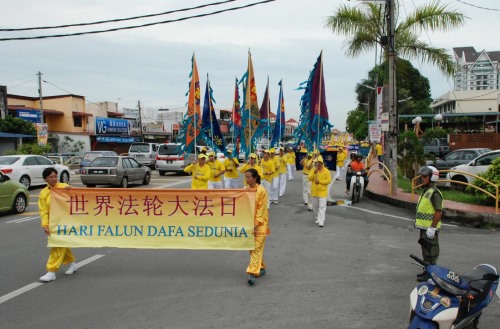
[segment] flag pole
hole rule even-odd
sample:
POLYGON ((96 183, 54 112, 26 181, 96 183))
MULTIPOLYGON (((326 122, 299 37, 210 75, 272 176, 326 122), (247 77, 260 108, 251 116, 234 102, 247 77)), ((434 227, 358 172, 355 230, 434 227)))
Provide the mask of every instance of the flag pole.
POLYGON ((268 101, 267 118, 267 133, 268 145, 268 149, 270 149, 270 144, 271 140, 270 135, 270 100, 269 93, 270 95, 269 88, 269 75, 268 78, 267 86, 268 94, 268 101))
MULTIPOLYGON (((235 153, 237 149, 238 150, 236 143, 235 136, 235 113, 234 98, 233 100, 233 104, 232 119, 233 126, 232 133, 232 139, 234 147, 234 151, 235 153)), ((236 78, 235 86, 235 90, 236 90, 237 78, 238 77, 234 77, 236 78)), ((233 98, 236 96, 234 95, 233 95, 233 98)))
POLYGON ((282 79, 280 82, 280 90, 279 105, 280 117, 279 128, 279 132, 278 147, 280 146, 281 138, 282 138, 281 134, 282 126, 281 122, 282 120, 282 104, 283 100, 282 89, 282 79))
MULTIPOLYGON (((197 124, 196 105, 196 99, 193 104, 193 117, 194 121, 193 123, 194 129, 194 133, 195 159, 197 159, 197 124)), ((195 54, 193 53, 192 73, 193 74, 195 74, 194 70, 195 66, 195 54)), ((194 86, 194 92, 196 92, 196 86, 194 86)))
POLYGON ((318 117, 317 143, 318 151, 320 150, 320 134, 321 118, 320 114, 321 112, 322 92, 322 80, 323 74, 322 69, 323 71, 322 64, 323 66, 322 59, 322 55, 323 51, 321 51, 320 56, 320 69, 319 86, 318 109, 317 113, 318 117))
POLYGON ((207 86, 208 90, 207 90, 209 98, 208 102, 209 108, 209 114, 210 124, 211 134, 210 132, 211 140, 211 145, 213 152, 215 152, 215 148, 213 140, 213 130, 212 111, 212 96, 210 86, 209 75, 207 72, 207 86))

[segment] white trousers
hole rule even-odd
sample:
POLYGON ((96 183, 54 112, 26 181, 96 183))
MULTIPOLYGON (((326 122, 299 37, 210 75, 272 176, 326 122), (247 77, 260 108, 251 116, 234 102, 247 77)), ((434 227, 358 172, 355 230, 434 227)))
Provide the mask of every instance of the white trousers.
POLYGON ((222 186, 222 181, 218 182, 216 182, 208 181, 208 189, 220 189, 224 188, 222 186))
POLYGON ((287 164, 288 180, 292 180, 294 179, 295 165, 289 164, 287 164))
POLYGON ((317 221, 319 225, 324 225, 326 210, 327 198, 311 197, 312 201, 313 211, 315 215, 316 223, 317 221))
POLYGON ((285 173, 283 173, 279 175, 279 195, 280 197, 284 195, 285 193, 287 177, 287 174, 285 173))
POLYGON ((272 183, 269 181, 264 179, 264 180, 261 181, 262 185, 265 189, 267 191, 268 197, 267 204, 268 210, 270 207, 271 195, 271 187, 272 183))
POLYGON ((339 166, 337 163, 336 170, 336 174, 334 178, 337 179, 337 178, 342 179, 344 176, 344 168, 345 170, 344 166, 339 166))
POLYGON ((235 178, 224 178, 225 189, 237 189, 238 187, 238 180, 235 178))
POLYGON ((303 174, 302 177, 303 197, 304 203, 308 203, 309 205, 310 193, 311 187, 311 183, 312 182, 308 181, 308 176, 307 174, 303 174))
POLYGON ((278 201, 279 191, 279 185, 280 181, 279 176, 278 177, 274 177, 272 180, 271 195, 271 200, 276 201, 278 201))

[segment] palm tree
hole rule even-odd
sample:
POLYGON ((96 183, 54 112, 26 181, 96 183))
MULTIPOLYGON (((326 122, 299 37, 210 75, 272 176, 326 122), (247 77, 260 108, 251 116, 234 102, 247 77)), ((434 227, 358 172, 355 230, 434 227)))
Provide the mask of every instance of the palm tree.
MULTIPOLYGON (((396 15, 395 46, 398 57, 418 60, 437 66, 443 73, 452 75, 455 69, 453 58, 442 48, 437 48, 419 39, 422 32, 427 30, 434 31, 447 31, 462 26, 467 18, 460 12, 448 8, 447 4, 441 4, 439 0, 435 0, 429 4, 416 8, 415 11, 402 20, 398 20, 400 15, 396 15)), ((342 5, 335 11, 333 15, 326 18, 325 27, 329 29, 334 33, 348 37, 345 42, 346 52, 347 57, 355 57, 364 52, 374 49, 379 45, 385 46, 387 42, 387 37, 384 13, 385 6, 365 3, 356 7, 351 7, 347 5, 342 5)))

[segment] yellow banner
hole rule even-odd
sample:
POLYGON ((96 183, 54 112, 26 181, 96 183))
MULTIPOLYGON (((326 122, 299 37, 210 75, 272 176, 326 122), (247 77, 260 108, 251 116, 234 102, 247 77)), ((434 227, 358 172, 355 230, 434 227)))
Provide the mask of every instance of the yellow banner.
POLYGON ((49 247, 98 247, 176 249, 217 249, 254 250, 254 236, 255 192, 246 190, 198 190, 180 189, 176 190, 144 189, 92 189, 72 188, 70 189, 53 189, 51 194, 49 247))

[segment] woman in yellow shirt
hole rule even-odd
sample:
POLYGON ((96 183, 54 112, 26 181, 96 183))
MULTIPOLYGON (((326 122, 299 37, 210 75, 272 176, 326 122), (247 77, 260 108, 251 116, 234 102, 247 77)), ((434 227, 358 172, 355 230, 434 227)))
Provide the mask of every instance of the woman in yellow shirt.
POLYGON ((292 148, 288 148, 288 151, 286 156, 287 158, 287 164, 288 180, 293 180, 294 178, 294 173, 296 169, 296 156, 294 151, 292 148))
POLYGON ((191 189, 208 189, 208 181, 210 178, 211 171, 209 166, 205 163, 207 156, 203 154, 199 154, 197 163, 190 164, 183 170, 188 173, 192 173, 192 182, 191 189))
MULTIPOLYGON (((49 226, 50 218, 49 219, 50 210, 51 188, 64 188, 69 189, 70 185, 58 182, 58 171, 54 168, 50 167, 45 169, 42 174, 43 179, 47 182, 47 186, 40 193, 38 203, 41 221, 41 225, 44 231, 45 235, 49 237, 51 235, 49 226)), ((40 281, 47 282, 55 280, 56 278, 55 272, 57 272, 62 264, 70 264, 68 270, 64 273, 67 275, 71 275, 79 269, 75 262, 75 258, 69 248, 61 247, 51 247, 50 254, 46 266, 47 272, 44 276, 40 277, 40 281)))
POLYGON ((315 167, 310 172, 308 178, 312 183, 311 186, 311 201, 316 218, 315 223, 319 225, 319 227, 324 227, 326 209, 327 197, 329 192, 328 190, 328 186, 331 181, 331 175, 329 170, 324 167, 324 162, 322 157, 319 155, 315 162, 315 167))
POLYGON ((263 259, 264 248, 266 240, 266 236, 270 234, 268 223, 269 219, 268 214, 267 199, 268 201, 267 191, 260 185, 261 179, 256 169, 251 168, 245 172, 245 180, 247 184, 246 189, 256 191, 256 198, 254 222, 254 227, 255 249, 250 251, 250 261, 245 273, 249 274, 248 282, 251 286, 256 282, 256 278, 261 277, 266 274, 266 266, 263 259))
POLYGON ((268 196, 268 209, 269 209, 271 201, 271 192, 272 188, 273 176, 276 170, 275 166, 275 162, 270 158, 270 151, 268 150, 264 150, 264 157, 261 161, 261 166, 263 170, 262 182, 262 186, 266 189, 268 196))
MULTIPOLYGON (((262 180, 263 174, 263 169, 257 162, 258 157, 256 153, 251 153, 249 156, 248 162, 241 166, 239 170, 244 174, 249 169, 256 169, 258 173, 262 180)), ((246 187, 247 185, 246 180, 244 180, 244 186, 246 187)))

